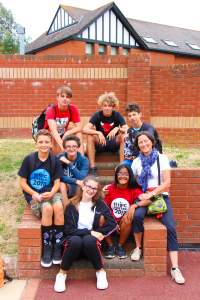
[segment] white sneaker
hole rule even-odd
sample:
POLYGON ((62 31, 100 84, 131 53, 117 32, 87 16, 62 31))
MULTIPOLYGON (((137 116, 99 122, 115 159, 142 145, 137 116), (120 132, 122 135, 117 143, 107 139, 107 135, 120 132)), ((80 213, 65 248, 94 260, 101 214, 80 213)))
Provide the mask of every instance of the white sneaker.
POLYGON ((65 280, 66 282, 67 275, 62 273, 58 273, 56 276, 56 280, 54 286, 54 290, 57 292, 64 292, 66 289, 65 280))
POLYGON ((136 247, 133 251, 133 253, 131 255, 131 260, 135 261, 139 261, 141 257, 142 253, 142 250, 138 247, 136 247))
POLYGON ((103 270, 99 271, 96 272, 97 282, 97 289, 107 289, 108 287, 108 283, 106 275, 106 272, 103 270))
POLYGON ((179 268, 174 269, 176 270, 171 269, 171 273, 172 281, 173 279, 176 283, 180 284, 184 284, 185 283, 185 279, 182 274, 179 268))

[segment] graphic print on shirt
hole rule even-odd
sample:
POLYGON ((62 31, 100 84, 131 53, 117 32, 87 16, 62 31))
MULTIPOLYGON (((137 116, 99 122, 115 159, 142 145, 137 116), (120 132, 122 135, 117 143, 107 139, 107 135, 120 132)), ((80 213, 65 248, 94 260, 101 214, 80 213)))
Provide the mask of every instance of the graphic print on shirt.
POLYGON ((126 213, 130 206, 129 202, 126 199, 122 198, 117 198, 113 200, 111 204, 111 208, 113 212, 113 214, 116 218, 120 218, 126 213))
POLYGON ((65 132, 65 128, 69 121, 69 118, 68 117, 62 118, 58 118, 58 117, 55 119, 57 127, 57 132, 58 130, 59 135, 63 135, 65 132))
POLYGON ((114 125, 114 122, 110 123, 103 123, 101 120, 100 124, 105 135, 109 134, 109 132, 113 129, 114 125))
POLYGON ((30 176, 30 184, 33 189, 39 191, 50 184, 51 178, 50 180, 50 175, 48 171, 44 169, 37 169, 33 171, 30 176))
MULTIPOLYGON (((64 175, 68 177, 74 177, 73 173, 71 172, 70 171, 69 167, 68 167, 64 168, 63 172, 64 170, 64 175)), ((77 164, 77 162, 73 163, 74 168, 76 168, 77 164)))

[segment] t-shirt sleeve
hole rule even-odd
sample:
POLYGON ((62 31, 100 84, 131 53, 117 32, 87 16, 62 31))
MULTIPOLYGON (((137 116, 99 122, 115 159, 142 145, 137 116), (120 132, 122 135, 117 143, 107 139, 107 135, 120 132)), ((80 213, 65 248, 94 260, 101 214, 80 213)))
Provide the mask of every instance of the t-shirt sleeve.
POLYGON ((79 123, 80 121, 80 115, 78 110, 76 106, 72 105, 71 104, 69 109, 71 110, 71 114, 70 121, 72 121, 74 123, 79 123))
POLYGON ((117 122, 118 122, 120 126, 122 126, 126 124, 125 120, 122 115, 118 112, 115 112, 115 118, 117 122))
POLYGON ((55 118, 55 108, 54 108, 51 106, 49 106, 46 111, 45 121, 46 119, 46 121, 49 120, 54 120, 55 118))
POLYGON ((58 158, 56 156, 55 160, 56 158, 55 165, 55 170, 54 177, 53 179, 55 180, 62 177, 64 175, 63 170, 63 169, 60 162, 58 158))
POLYGON ((95 126, 98 124, 99 120, 99 112, 96 112, 96 113, 92 115, 89 121, 91 123, 95 126))
POLYGON ((168 170, 172 169, 170 167, 170 166, 168 157, 164 154, 159 154, 160 167, 161 171, 168 170))
POLYGON ((29 160, 29 156, 26 156, 23 161, 19 170, 18 173, 19 176, 24 178, 28 178, 30 173, 30 167, 29 160))

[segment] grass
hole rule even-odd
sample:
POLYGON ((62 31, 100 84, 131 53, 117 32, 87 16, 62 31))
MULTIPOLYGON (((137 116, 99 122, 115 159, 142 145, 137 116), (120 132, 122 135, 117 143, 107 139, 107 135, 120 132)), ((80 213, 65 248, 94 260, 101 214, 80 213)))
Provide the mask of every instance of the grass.
MULTIPOLYGON (((17 252, 17 225, 21 219, 25 205, 22 193, 18 185, 18 179, 17 172, 25 155, 35 150, 34 149, 34 144, 33 140, 9 139, 0 139, 0 166, 1 164, 0 173, 0 255, 3 254, 15 255, 17 252)), ((168 146, 163 151, 168 155, 169 159, 177 160, 178 167, 200 167, 200 158, 199 149, 195 149, 177 148, 168 146)))

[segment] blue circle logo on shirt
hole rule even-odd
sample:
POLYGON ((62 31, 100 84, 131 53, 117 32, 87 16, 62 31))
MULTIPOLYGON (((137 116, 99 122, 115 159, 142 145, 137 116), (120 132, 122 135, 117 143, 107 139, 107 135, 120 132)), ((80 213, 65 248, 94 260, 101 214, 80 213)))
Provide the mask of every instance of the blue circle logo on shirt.
POLYGON ((40 190, 46 186, 48 186, 50 183, 50 175, 47 170, 43 169, 37 169, 32 172, 30 178, 30 184, 32 188, 39 191, 40 190))

